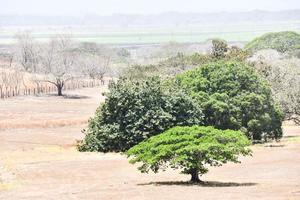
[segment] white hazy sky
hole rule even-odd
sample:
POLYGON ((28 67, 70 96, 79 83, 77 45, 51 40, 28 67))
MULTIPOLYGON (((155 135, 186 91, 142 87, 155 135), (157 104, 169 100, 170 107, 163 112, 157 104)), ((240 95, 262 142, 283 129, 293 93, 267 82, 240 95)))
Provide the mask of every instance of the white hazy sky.
POLYGON ((118 13, 129 14, 153 14, 171 11, 184 12, 204 12, 233 11, 245 11, 257 9, 262 10, 277 10, 296 9, 300 9, 300 0, 0 0, 0 14, 13 14, 52 15, 70 15, 79 16, 87 14, 109 15, 118 13))

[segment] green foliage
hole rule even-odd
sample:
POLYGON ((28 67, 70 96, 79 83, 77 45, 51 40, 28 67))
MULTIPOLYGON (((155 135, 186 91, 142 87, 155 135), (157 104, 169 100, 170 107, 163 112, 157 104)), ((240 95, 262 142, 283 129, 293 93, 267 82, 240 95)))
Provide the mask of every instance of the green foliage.
POLYGON ((187 91, 198 102, 202 109, 204 114, 204 124, 213 126, 217 128, 224 129, 242 130, 253 140, 258 140, 270 138, 275 139, 282 137, 282 131, 281 127, 282 119, 282 113, 271 97, 271 91, 269 85, 257 75, 254 69, 242 63, 232 62, 218 62, 205 65, 177 76, 177 81, 180 86, 187 91))
POLYGON ((110 85, 104 104, 97 109, 95 117, 89 121, 89 125, 84 140, 80 142, 78 147, 80 151, 99 151, 103 152, 114 151, 122 151, 126 150, 145 139, 162 132, 167 129, 177 125, 187 125, 202 124, 203 115, 198 104, 197 104, 187 95, 177 88, 168 86, 170 84, 163 84, 161 80, 157 78, 148 78, 144 80, 133 81, 128 79, 122 79, 117 82, 110 85))
POLYGON ((299 34, 295 32, 288 31, 283 32, 267 33, 260 37, 256 38, 252 41, 247 44, 246 43, 245 49, 250 51, 255 52, 262 49, 274 49, 280 52, 285 52, 297 49, 300 49, 300 34, 299 34))
POLYGON ((226 53, 228 50, 228 45, 226 41, 225 40, 217 39, 213 39, 212 42, 212 54, 213 58, 220 59, 220 58, 224 58, 226 53))
POLYGON ((123 76, 132 79, 145 79, 148 77, 159 76, 170 77, 183 72, 194 67, 202 64, 206 64, 212 61, 213 61, 213 59, 210 55, 206 55, 197 53, 190 55, 186 55, 182 53, 177 53, 176 55, 168 58, 161 61, 157 64, 143 65, 133 65, 124 70, 123 76))
POLYGON ((232 61, 244 62, 248 57, 249 56, 249 52, 240 48, 236 46, 231 46, 229 49, 227 54, 226 55, 225 60, 232 61))
POLYGON ((157 76, 161 75, 160 74, 160 68, 155 65, 140 65, 136 64, 138 65, 133 65, 126 69, 125 70, 123 74, 123 76, 129 79, 136 79, 134 80, 146 79, 150 77, 157 76))
POLYGON ((238 163, 238 155, 247 155, 251 154, 251 150, 245 147, 250 146, 250 142, 242 132, 230 130, 220 130, 212 127, 194 126, 190 127, 174 127, 158 135, 152 137, 142 142, 128 150, 126 153, 128 157, 133 157, 130 161, 130 163, 143 163, 138 169, 143 173, 151 170, 156 173, 160 169, 164 170, 168 166, 174 169, 180 169, 185 174, 192 174, 192 181, 199 181, 198 174, 202 175, 208 172, 208 165, 213 166, 220 166, 225 163, 230 162, 238 163))
POLYGON ((195 53, 193 54, 189 56, 188 55, 187 61, 190 65, 197 66, 209 63, 213 61, 212 57, 209 55, 197 53, 195 53))

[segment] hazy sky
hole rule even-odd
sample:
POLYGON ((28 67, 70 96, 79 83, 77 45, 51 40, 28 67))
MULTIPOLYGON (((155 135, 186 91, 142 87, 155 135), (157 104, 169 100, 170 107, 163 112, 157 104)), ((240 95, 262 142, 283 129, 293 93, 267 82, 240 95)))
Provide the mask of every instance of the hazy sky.
POLYGON ((300 0, 0 0, 0 14, 11 14, 56 15, 81 15, 90 14, 109 15, 118 13, 131 14, 153 14, 170 11, 187 12, 205 12, 228 11, 244 11, 257 9, 264 10, 277 10, 296 9, 300 9, 300 0))

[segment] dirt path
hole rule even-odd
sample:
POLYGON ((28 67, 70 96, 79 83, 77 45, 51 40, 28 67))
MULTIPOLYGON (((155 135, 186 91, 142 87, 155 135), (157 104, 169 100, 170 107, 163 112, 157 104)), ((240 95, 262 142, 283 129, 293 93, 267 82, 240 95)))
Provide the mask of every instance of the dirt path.
POLYGON ((104 98, 99 95, 102 91, 98 88, 75 91, 69 94, 69 98, 47 97, 33 97, 17 98, 0 102, 0 199, 6 200, 33 199, 47 199, 52 200, 75 199, 88 200, 101 199, 129 199, 133 200, 154 199, 269 199, 300 199, 300 127, 289 126, 285 127, 285 138, 275 147, 267 147, 263 145, 253 146, 253 157, 242 158, 242 164, 228 164, 219 168, 211 168, 210 172, 201 179, 208 181, 207 186, 187 185, 183 181, 187 181, 189 177, 170 170, 159 174, 141 174, 136 170, 136 166, 130 165, 125 157, 118 154, 84 153, 77 152, 74 147, 76 140, 84 137, 80 130, 85 128, 87 119, 92 116, 96 108, 104 98))

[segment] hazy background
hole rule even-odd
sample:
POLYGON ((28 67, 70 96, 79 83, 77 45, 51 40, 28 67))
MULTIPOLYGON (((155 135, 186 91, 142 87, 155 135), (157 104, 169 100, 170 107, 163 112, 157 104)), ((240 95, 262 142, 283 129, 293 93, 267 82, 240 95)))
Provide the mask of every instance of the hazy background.
POLYGON ((243 42, 248 41, 267 32, 286 31, 300 31, 300 0, 250 0, 245 1, 231 0, 201 0, 151 0, 108 0, 106 1, 100 0, 13 0, 5 1, 1 0, 0 15, 0 45, 15 43, 14 34, 24 31, 28 31, 37 39, 42 41, 50 38, 59 33, 70 33, 77 41, 93 42, 109 44, 151 44, 166 43, 172 41, 183 43, 202 43, 209 39, 218 37, 233 42, 243 42))
POLYGON ((34 15, 49 15, 53 16, 58 15, 67 16, 65 15, 80 16, 88 14, 106 15, 117 14, 158 14, 158 13, 174 11, 179 12, 218 12, 222 11, 233 12, 241 11, 260 10, 273 11, 293 9, 299 9, 300 5, 299 0, 222 0, 150 0, 152 1, 146 0, 1 0, 0 14, 17 14, 21 15, 25 14, 34 15))

